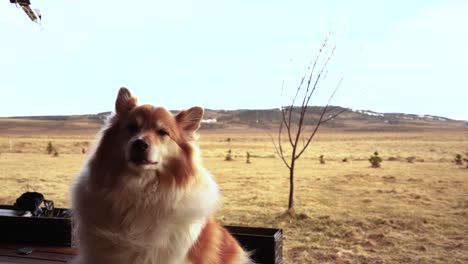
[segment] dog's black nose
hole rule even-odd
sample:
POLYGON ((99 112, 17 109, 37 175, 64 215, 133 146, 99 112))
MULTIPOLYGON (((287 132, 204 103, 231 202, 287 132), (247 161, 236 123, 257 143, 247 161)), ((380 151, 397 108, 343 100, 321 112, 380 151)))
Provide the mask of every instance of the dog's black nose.
POLYGON ((133 144, 133 148, 136 150, 141 151, 146 151, 148 149, 149 145, 147 142, 141 139, 136 140, 133 144))
POLYGON ((129 155, 130 153, 130 161, 131 161, 137 164, 142 164, 146 162, 150 146, 148 142, 146 140, 142 139, 138 139, 133 142, 129 155))

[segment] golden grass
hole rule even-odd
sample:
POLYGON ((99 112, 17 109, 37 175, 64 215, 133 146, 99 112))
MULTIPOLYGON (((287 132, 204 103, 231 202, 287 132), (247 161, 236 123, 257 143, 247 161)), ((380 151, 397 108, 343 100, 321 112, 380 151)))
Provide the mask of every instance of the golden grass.
MULTIPOLYGON (((204 162, 217 180, 223 193, 222 206, 216 217, 225 224, 277 227, 284 229, 284 263, 468 263, 466 244, 468 225, 468 170, 451 162, 455 154, 464 152, 468 147, 468 133, 455 132, 399 133, 334 133, 323 131, 319 134, 311 147, 299 161, 296 173, 296 211, 300 215, 294 219, 283 216, 287 206, 288 186, 288 171, 276 156, 269 137, 265 134, 253 131, 242 133, 219 133, 202 131, 200 141, 204 162), (370 168, 368 158, 376 149, 383 158, 382 168, 376 169, 370 168), (229 162, 223 161, 228 149, 232 149, 234 161, 229 162), (320 164, 317 157, 321 154, 325 155, 326 164, 320 164), (251 164, 244 163, 247 150, 251 155, 251 164), (415 156, 414 163, 409 163, 405 158, 415 156), (346 157, 349 162, 341 162, 346 157), (387 161, 391 157, 396 161, 387 161)), ((46 197, 55 201, 57 206, 69 207, 69 187, 73 178, 86 158, 81 152, 82 148, 88 149, 94 140, 92 136, 59 135, 32 137, 11 135, 0 137, 0 198, 0 204, 11 204, 27 188, 42 192, 46 197), (55 145, 61 154, 57 157, 46 155, 45 150, 49 140, 55 145)))

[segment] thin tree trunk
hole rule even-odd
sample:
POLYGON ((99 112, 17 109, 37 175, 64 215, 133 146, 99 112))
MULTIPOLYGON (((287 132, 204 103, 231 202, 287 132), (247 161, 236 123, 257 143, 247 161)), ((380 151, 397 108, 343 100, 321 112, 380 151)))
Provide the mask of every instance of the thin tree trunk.
POLYGON ((288 209, 292 209, 294 205, 294 172, 293 166, 290 170, 290 183, 289 198, 288 209))
POLYGON ((290 211, 294 209, 294 174, 295 162, 294 155, 291 160, 290 173, 289 178, 290 182, 289 199, 288 206, 288 210, 290 211))

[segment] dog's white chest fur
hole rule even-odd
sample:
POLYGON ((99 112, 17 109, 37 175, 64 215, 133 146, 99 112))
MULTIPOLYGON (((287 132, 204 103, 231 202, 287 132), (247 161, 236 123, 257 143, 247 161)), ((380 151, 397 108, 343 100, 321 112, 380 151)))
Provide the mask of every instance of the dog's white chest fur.
MULTIPOLYGON (((218 189, 210 174, 203 169, 199 170, 195 182, 185 189, 172 188, 167 190, 158 187, 156 182, 154 188, 144 190, 138 187, 142 183, 135 180, 112 189, 94 190, 89 189, 90 170, 84 169, 74 189, 74 206, 79 227, 80 246, 84 249, 79 262, 89 264, 100 263, 145 264, 162 263, 173 264, 186 263, 186 255, 197 239, 208 218, 215 208, 218 198, 218 189)), ((155 177, 155 175, 143 175, 143 177, 155 177)))

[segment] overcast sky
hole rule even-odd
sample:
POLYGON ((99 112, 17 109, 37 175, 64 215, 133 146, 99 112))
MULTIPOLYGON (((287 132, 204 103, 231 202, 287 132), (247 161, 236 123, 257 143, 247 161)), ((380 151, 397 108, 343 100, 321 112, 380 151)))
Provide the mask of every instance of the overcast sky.
POLYGON ((468 1, 405 1, 314 1, 236 0, 159 1, 153 0, 129 1, 99 1, 31 0, 32 8, 39 8, 43 16, 42 28, 31 22, 21 9, 4 0, 0 4, 0 116, 85 114, 112 110, 119 87, 126 86, 139 98, 139 102, 164 106, 170 109, 181 109, 197 105, 213 109, 254 109, 275 108, 288 103, 310 60, 314 58, 328 31, 332 31, 329 44, 336 45, 336 51, 329 64, 327 77, 320 83, 317 95, 310 101, 314 105, 323 105, 340 78, 345 79, 331 104, 365 110, 438 115, 456 119, 468 120, 468 1), (281 99, 281 87, 284 80, 285 93, 281 99))

